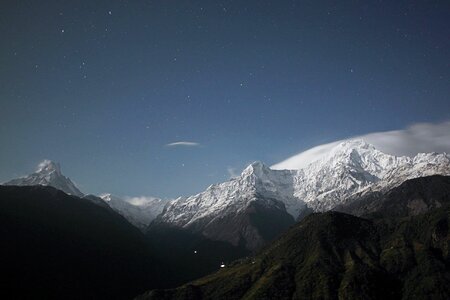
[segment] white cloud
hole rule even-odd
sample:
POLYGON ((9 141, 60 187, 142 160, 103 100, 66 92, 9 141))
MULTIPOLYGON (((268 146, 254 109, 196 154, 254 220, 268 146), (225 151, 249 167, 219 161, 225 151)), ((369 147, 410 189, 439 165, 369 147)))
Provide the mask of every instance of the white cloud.
POLYGON ((230 178, 234 178, 239 176, 239 174, 236 170, 236 168, 231 167, 227 167, 227 170, 229 174, 230 178))
POLYGON ((319 159, 324 156, 334 147, 342 141, 337 141, 331 143, 320 145, 312 148, 293 156, 286 159, 279 163, 272 165, 271 168, 280 170, 283 169, 300 169, 307 166, 310 163, 319 159))
POLYGON ((155 202, 159 202, 162 201, 161 199, 153 197, 145 196, 139 196, 137 197, 125 197, 125 201, 135 206, 147 206, 155 202))
POLYGON ((395 155, 403 155, 412 156, 424 152, 450 152, 450 121, 439 123, 440 124, 424 123, 415 124, 403 130, 399 130, 384 132, 373 133, 362 136, 361 138, 372 144, 381 151, 395 155))
POLYGON ((196 142, 182 141, 177 141, 179 142, 175 142, 167 144, 164 146, 170 147, 185 146, 189 147, 193 147, 200 146, 200 144, 196 142))
POLYGON ((376 132, 337 141, 317 146, 293 156, 270 167, 276 169, 299 169, 304 167, 310 163, 319 159, 324 156, 336 145, 346 140, 353 139, 362 139, 371 144, 381 151, 390 154, 398 156, 413 156, 419 153, 427 152, 450 153, 450 121, 436 124, 430 123, 419 123, 411 125, 405 129, 382 132, 376 132))
POLYGON ((37 167, 36 172, 40 172, 50 165, 50 164, 54 163, 51 160, 45 159, 39 163, 37 167))

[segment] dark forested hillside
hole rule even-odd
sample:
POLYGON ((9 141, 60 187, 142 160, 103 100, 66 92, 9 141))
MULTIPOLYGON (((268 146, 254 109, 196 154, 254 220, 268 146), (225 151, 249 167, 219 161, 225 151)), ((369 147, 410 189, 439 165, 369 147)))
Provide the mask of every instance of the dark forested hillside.
POLYGON ((50 187, 34 186, 28 187, 0 186, 0 234, 1 238, 0 261, 2 277, 0 295, 4 298, 8 295, 20 299, 48 299, 52 298, 69 299, 128 299, 149 288, 161 286, 157 275, 161 271, 159 265, 153 257, 151 248, 143 235, 122 217, 110 209, 96 205, 88 200, 69 195, 50 187))
POLYGON ((227 243, 209 240, 201 236, 167 228, 153 228, 146 236, 123 217, 114 211, 106 203, 98 203, 101 199, 89 197, 82 198, 68 195, 61 191, 51 187, 37 186, 0 186, 0 233, 2 241, 0 249, 0 260, 2 276, 0 295, 13 295, 19 299, 51 298, 78 299, 129 299, 149 289, 173 287, 220 269, 221 262, 228 262, 247 255, 248 251, 240 247, 235 247, 227 243))

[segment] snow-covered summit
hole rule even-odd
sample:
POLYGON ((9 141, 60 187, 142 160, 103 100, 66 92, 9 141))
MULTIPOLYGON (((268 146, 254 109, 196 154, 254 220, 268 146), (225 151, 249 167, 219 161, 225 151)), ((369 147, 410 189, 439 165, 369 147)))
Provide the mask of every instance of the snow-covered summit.
POLYGON ((266 173, 270 172, 270 168, 263 163, 259 161, 255 161, 245 168, 242 172, 242 176, 251 175, 249 174, 254 174, 257 176, 263 176, 263 174, 268 174, 266 173))
POLYGON ((50 160, 45 160, 38 164, 36 171, 36 173, 51 173, 55 172, 56 174, 61 175, 61 168, 59 163, 54 162, 50 160))
POLYGON ((61 171, 60 164, 49 160, 43 160, 38 166, 35 172, 29 175, 6 182, 4 185, 14 185, 25 186, 38 185, 51 186, 58 189, 63 191, 68 194, 80 197, 83 197, 84 195, 69 178, 64 176, 61 171))
POLYGON ((399 157, 383 153, 375 148, 374 146, 358 139, 359 140, 351 140, 343 142, 332 148, 330 152, 322 158, 310 164, 303 169, 305 173, 314 173, 315 170, 322 169, 327 169, 354 168, 358 171, 367 172, 378 177, 382 176, 389 169, 398 167, 398 165, 404 163, 409 159, 406 157, 399 157))

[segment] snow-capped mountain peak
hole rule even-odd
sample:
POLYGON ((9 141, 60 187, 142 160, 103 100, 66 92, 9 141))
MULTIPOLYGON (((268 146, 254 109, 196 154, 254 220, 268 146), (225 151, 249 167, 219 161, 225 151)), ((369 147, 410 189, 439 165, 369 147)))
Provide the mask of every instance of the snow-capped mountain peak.
POLYGON ((263 175, 266 174, 271 171, 270 168, 261 162, 259 161, 255 161, 248 166, 242 171, 241 176, 242 177, 253 175, 259 177, 265 176, 263 175))
POLYGON ((376 149, 373 145, 368 143, 361 139, 354 139, 352 140, 347 140, 340 143, 331 150, 331 153, 346 152, 350 152, 355 150, 359 151, 363 151, 367 150, 370 151, 376 151, 376 149))
POLYGON ((50 160, 45 160, 40 163, 39 164, 37 168, 36 173, 43 173, 50 174, 54 172, 59 175, 62 175, 61 170, 59 163, 54 162, 50 160))
POLYGON ((398 157, 384 153, 376 149, 373 145, 369 144, 362 140, 356 139, 358 140, 349 140, 341 143, 334 147, 324 158, 312 163, 304 168, 308 172, 315 168, 322 168, 328 165, 328 168, 351 167, 358 168, 361 170, 369 171, 373 175, 379 176, 388 169, 397 166, 398 163, 403 163, 407 161, 408 157, 398 157))
POLYGON ((69 178, 64 176, 61 171, 60 165, 58 163, 48 160, 43 160, 38 166, 35 172, 29 175, 6 182, 5 185, 16 185, 23 186, 38 185, 51 186, 58 189, 63 191, 68 194, 80 197, 83 197, 84 195, 69 178))

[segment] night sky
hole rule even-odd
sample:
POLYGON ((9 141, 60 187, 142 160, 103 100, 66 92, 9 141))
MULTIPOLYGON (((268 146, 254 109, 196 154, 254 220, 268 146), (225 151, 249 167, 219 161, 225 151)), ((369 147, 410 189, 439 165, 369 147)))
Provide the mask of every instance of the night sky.
POLYGON ((271 165, 310 147, 340 139, 372 132, 401 129, 419 122, 442 122, 450 120, 450 1, 130 1, 4 1, 0 5, 0 182, 32 172, 41 160, 49 159, 60 162, 64 173, 76 182, 82 191, 88 193, 110 192, 119 195, 148 195, 172 197, 200 192, 210 184, 223 181, 252 161, 259 160, 271 165))

